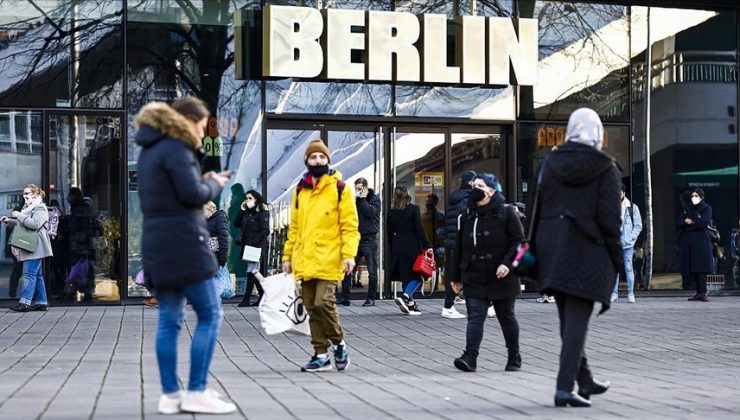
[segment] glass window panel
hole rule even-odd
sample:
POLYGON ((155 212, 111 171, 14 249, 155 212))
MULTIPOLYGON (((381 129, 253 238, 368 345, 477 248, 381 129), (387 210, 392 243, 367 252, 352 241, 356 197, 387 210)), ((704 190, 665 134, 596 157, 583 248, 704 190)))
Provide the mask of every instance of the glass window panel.
MULTIPOLYGON (((738 205, 737 68, 737 17, 736 13, 705 10, 654 8, 648 8, 634 6, 632 10, 632 40, 634 156, 632 168, 632 191, 634 200, 644 213, 649 193, 652 200, 653 274, 649 288, 654 289, 680 289, 695 290, 691 278, 681 274, 686 257, 676 245, 679 235, 675 224, 687 202, 687 190, 699 187, 705 191, 706 201, 713 208, 713 218, 723 238, 714 254, 729 253, 729 240, 732 230, 738 227, 738 205), (646 145, 645 94, 649 90, 651 99, 649 137, 651 176, 649 186, 646 175, 646 145), (646 53, 648 46, 647 29, 650 24, 651 75, 650 88, 646 89, 646 53)), ((716 276, 710 287, 714 289, 737 288, 739 283, 730 258, 716 260, 716 276)))
MULTIPOLYGON (((0 115, 0 216, 10 216, 13 210, 19 210, 23 205, 22 193, 24 186, 31 183, 41 185, 42 162, 42 151, 40 147, 31 148, 31 144, 42 144, 42 133, 31 130, 16 130, 17 123, 27 126, 33 126, 32 119, 41 118, 41 112, 22 110, 1 110, 0 115)), ((19 296, 21 291, 19 287, 22 274, 22 263, 17 262, 12 255, 7 244, 12 229, 0 224, 0 243, 2 247, 0 254, 0 299, 15 298, 19 296)))
POLYGON ((332 167, 341 172, 348 184, 353 184, 356 179, 362 177, 368 181, 368 187, 380 192, 377 188, 381 186, 377 184, 383 166, 382 147, 378 141, 378 134, 373 131, 328 131, 327 137, 329 147, 332 153, 332 167))
POLYGON ((121 31, 122 1, 79 0, 75 2, 50 0, 34 1, 34 7, 30 7, 28 2, 19 0, 5 0, 0 14, 2 29, 0 36, 0 90, 0 105, 14 106, 23 105, 29 106, 103 108, 121 108, 123 104, 122 80, 123 66, 122 36, 121 31))
POLYGON ((627 121, 629 116, 628 95, 628 77, 630 21, 627 7, 619 5, 544 1, 519 1, 519 16, 529 18, 536 18, 539 23, 539 50, 538 83, 533 87, 521 87, 519 117, 525 119, 544 119, 565 120, 573 110, 582 107, 590 107, 597 111, 604 121, 627 121))
POLYGON ((451 165, 452 169, 450 190, 456 190, 460 185, 453 183, 460 180, 463 174, 468 171, 472 170, 478 173, 490 173, 495 175, 503 185, 504 183, 502 177, 504 174, 504 144, 505 136, 501 133, 452 133, 451 137, 452 141, 452 149, 451 153, 452 159, 451 165))
POLYGON ((265 82, 267 112, 276 114, 291 113, 301 114, 308 113, 341 115, 384 115, 390 113, 390 85, 366 83, 314 82, 308 82, 286 79, 269 81, 265 82))
POLYGON ((50 204, 60 212, 59 234, 52 241, 54 255, 51 259, 51 271, 48 284, 52 295, 65 302, 119 301, 121 295, 119 280, 121 276, 118 258, 120 252, 121 226, 120 153, 121 129, 122 117, 116 116, 65 115, 61 116, 53 115, 48 118, 55 123, 49 125, 57 139, 56 146, 50 150, 51 173, 49 198, 50 204), (78 278, 71 284, 64 283, 71 270, 78 270, 82 266, 87 267, 85 276, 78 278))
POLYGON ((450 117, 501 120, 515 120, 515 108, 513 88, 463 88, 431 86, 405 86, 401 85, 396 88, 397 96, 396 112, 398 116, 439 117, 450 117))

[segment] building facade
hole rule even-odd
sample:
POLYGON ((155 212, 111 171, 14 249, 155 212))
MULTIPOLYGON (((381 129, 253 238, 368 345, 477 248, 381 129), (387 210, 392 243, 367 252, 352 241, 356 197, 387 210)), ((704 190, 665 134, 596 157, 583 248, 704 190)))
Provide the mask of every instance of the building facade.
MULTIPOLYGON (((718 270, 712 288, 737 289, 729 241, 740 220, 738 184, 738 6, 729 1, 635 1, 573 2, 501 0, 411 1, 366 0, 300 1, 205 0, 195 1, 5 0, 0 15, 0 216, 22 204, 21 191, 28 182, 42 185, 62 217, 54 244, 55 256, 47 261, 45 271, 50 295, 63 304, 138 302, 148 292, 132 282, 140 267, 141 216, 138 199, 133 117, 144 104, 193 94, 208 102, 213 116, 203 142, 208 155, 204 169, 230 169, 234 177, 216 203, 234 218, 246 190, 258 190, 272 205, 269 270, 277 270, 287 226, 290 194, 303 170, 303 152, 310 139, 324 138, 332 152, 332 162, 349 182, 364 176, 381 198, 386 212, 394 185, 406 185, 423 211, 424 225, 440 256, 440 275, 444 274, 443 245, 446 199, 466 170, 494 173, 502 181, 501 190, 510 202, 530 204, 535 171, 549 152, 562 143, 569 113, 582 106, 597 110, 606 128, 605 150, 620 163, 628 195, 639 207, 645 222, 635 259, 638 290, 677 290, 682 288, 676 224, 686 190, 703 187, 722 238, 717 250, 718 270), (351 76, 265 77, 264 25, 269 6, 359 11, 347 39, 368 40, 370 12, 397 12, 401 17, 442 15, 442 35, 434 45, 430 32, 412 39, 425 64, 428 57, 447 69, 460 68, 466 58, 460 17, 535 19, 537 40, 536 79, 528 84, 513 65, 511 83, 426 82, 431 71, 423 67, 420 82, 403 78, 415 64, 387 53, 392 76, 359 80, 351 76), (91 268, 86 276, 95 293, 87 297, 67 279, 83 264, 91 268)), ((0 228, 0 299, 12 299, 23 280, 6 244, 9 233, 0 228)), ((348 48, 347 68, 369 69, 369 45, 348 48)), ((242 291, 244 271, 235 245, 228 265, 242 291)), ((393 293, 394 285, 382 282, 383 296, 393 293)), ((509 63, 509 57, 496 57, 488 64, 509 63)), ((525 280, 526 291, 536 291, 536 284, 525 280)), ((298 19, 292 32, 302 30, 298 19)))

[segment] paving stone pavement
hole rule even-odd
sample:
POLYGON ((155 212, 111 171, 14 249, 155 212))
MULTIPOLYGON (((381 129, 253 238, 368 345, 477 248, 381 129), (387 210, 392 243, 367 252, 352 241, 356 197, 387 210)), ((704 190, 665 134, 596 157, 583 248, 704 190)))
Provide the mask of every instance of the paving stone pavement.
MULTIPOLYGON (((209 386, 229 396, 238 406, 238 413, 217 418, 282 419, 503 419, 522 418, 545 419, 679 418, 740 419, 740 297, 721 297, 708 303, 688 302, 683 298, 641 298, 636 305, 619 301, 610 312, 593 319, 586 348, 596 377, 611 380, 612 388, 604 395, 593 397, 593 408, 554 408, 552 403, 559 350, 556 305, 519 299, 516 309, 521 328, 522 372, 504 372, 506 352, 496 319, 489 319, 476 374, 460 372, 451 365, 464 346, 465 321, 440 318, 442 300, 425 301, 420 305, 426 310, 421 317, 402 316, 391 301, 377 301, 377 307, 361 308, 358 301, 340 310, 352 364, 346 372, 301 373, 298 368, 308 360, 311 351, 308 337, 295 335, 266 336, 261 329, 256 309, 224 305, 225 315, 209 378, 209 386)), ((155 410, 160 391, 154 347, 158 311, 144 306, 54 308, 44 313, 0 313, 0 419, 126 419, 162 417, 155 410)), ((187 380, 189 339, 195 325, 195 314, 189 310, 179 345, 179 378, 187 380)), ((169 418, 195 418, 183 413, 169 418)))

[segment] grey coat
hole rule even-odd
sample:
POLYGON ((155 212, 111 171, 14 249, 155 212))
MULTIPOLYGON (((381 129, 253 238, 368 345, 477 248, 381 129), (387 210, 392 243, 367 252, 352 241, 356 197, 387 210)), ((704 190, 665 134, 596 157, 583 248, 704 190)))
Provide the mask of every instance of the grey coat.
POLYGON ((49 214, 46 205, 42 203, 33 208, 29 216, 21 212, 16 220, 9 219, 16 224, 21 224, 25 227, 38 232, 39 238, 39 242, 36 251, 32 253, 19 249, 18 261, 22 261, 40 259, 53 256, 53 253, 46 225, 49 218, 49 214))

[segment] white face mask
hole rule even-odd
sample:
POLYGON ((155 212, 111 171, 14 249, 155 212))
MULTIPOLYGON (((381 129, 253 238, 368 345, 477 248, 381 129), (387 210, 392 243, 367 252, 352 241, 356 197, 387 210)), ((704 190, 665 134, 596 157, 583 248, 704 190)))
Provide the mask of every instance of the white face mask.
POLYGON ((250 208, 254 208, 255 204, 255 202, 253 201, 247 201, 246 203, 246 207, 252 209, 250 208))
POLYGON ((701 201, 701 198, 699 197, 692 197, 691 200, 694 205, 698 205, 701 201))

